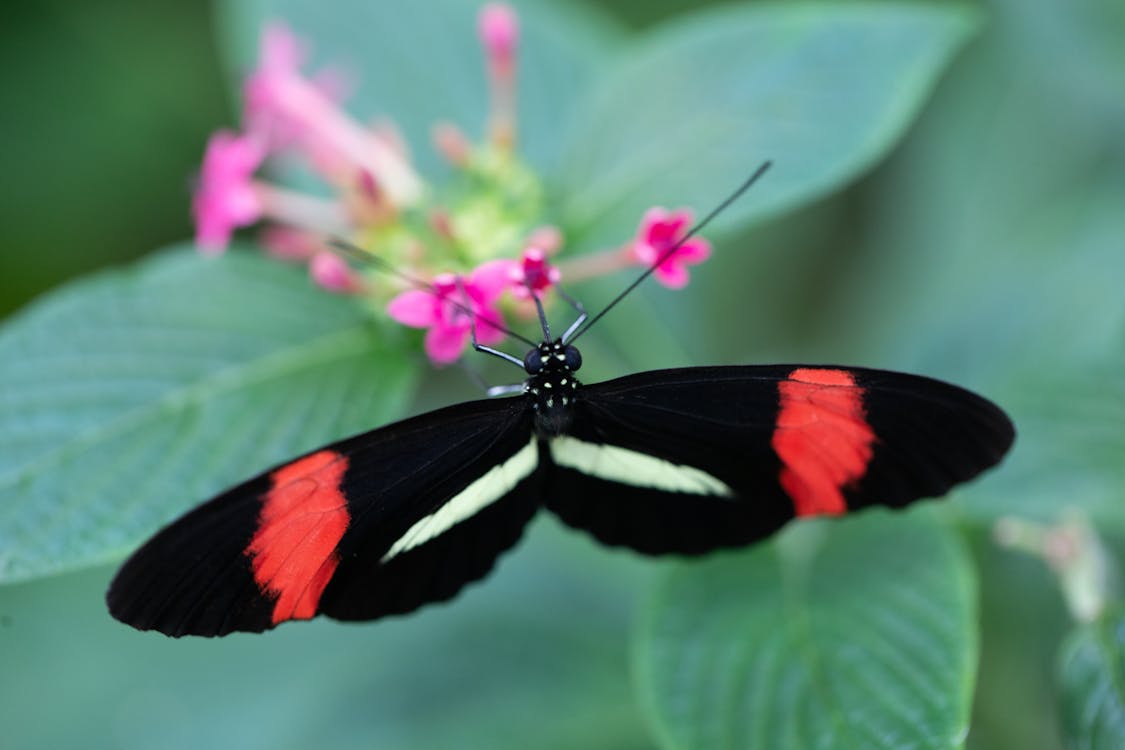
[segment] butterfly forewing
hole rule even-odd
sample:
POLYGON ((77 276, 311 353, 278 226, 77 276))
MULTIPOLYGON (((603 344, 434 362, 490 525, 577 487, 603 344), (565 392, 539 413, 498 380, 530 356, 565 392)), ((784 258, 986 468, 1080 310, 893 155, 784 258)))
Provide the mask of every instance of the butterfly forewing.
POLYGON ((217 497, 165 528, 133 555, 114 580, 107 597, 112 615, 140 629, 155 629, 170 635, 219 635, 236 630, 262 631, 288 619, 306 619, 320 613, 343 619, 363 619, 410 611, 427 602, 443 600, 488 572, 499 554, 514 544, 538 505, 541 464, 532 434, 530 409, 522 398, 467 403, 436 411, 333 444, 276 468, 217 497))
POLYGON ((993 403, 968 390, 933 378, 876 370, 854 368, 848 371, 853 375, 866 420, 874 434, 871 457, 864 473, 845 487, 844 496, 849 510, 875 504, 900 507, 920 498, 941 496, 957 484, 967 481, 1000 462, 1015 440, 1015 429, 1006 414, 993 403))
POLYGON ((999 461, 1013 439, 1012 425, 996 406, 967 391, 932 379, 882 371, 821 366, 776 366, 695 368, 647 372, 583 388, 570 435, 551 440, 546 502, 565 522, 588 531, 603 542, 628 546, 649 554, 695 554, 764 538, 797 515, 838 514, 871 504, 898 506, 941 493, 999 461))

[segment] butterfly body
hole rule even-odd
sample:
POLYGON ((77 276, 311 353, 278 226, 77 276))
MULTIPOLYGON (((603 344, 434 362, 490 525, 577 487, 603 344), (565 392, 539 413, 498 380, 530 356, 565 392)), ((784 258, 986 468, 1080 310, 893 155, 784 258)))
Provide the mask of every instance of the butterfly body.
POLYGON ((581 356, 577 348, 563 343, 560 338, 552 342, 544 342, 538 347, 529 351, 524 360, 524 366, 529 376, 524 385, 524 392, 528 398, 535 415, 535 430, 537 435, 546 438, 556 437, 567 432, 573 417, 575 400, 579 397, 580 384, 574 373, 581 365, 581 356))

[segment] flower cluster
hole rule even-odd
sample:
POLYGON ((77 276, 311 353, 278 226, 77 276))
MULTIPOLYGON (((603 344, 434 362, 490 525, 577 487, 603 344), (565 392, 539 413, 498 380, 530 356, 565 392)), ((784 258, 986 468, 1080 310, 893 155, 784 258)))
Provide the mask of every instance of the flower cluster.
MULTIPOLYGON (((490 97, 489 123, 484 143, 473 143, 455 124, 437 123, 432 130, 433 148, 454 167, 454 183, 439 193, 414 168, 404 139, 391 122, 360 123, 341 107, 348 90, 347 77, 332 69, 305 75, 306 46, 284 26, 274 23, 263 30, 257 67, 245 81, 241 132, 219 131, 208 142, 193 203, 197 245, 203 254, 223 253, 235 230, 262 222, 260 241, 273 257, 307 264, 313 281, 333 293, 364 295, 384 307, 391 318, 407 326, 426 329, 425 350, 435 364, 455 361, 465 348, 474 322, 480 343, 492 345, 504 338, 505 314, 530 315, 532 294, 543 300, 562 279, 573 281, 633 265, 652 266, 682 238, 692 220, 690 211, 653 208, 646 213, 635 236, 621 246, 566 262, 554 262, 564 242, 561 230, 542 221, 542 182, 517 156, 516 75, 519 28, 514 12, 504 4, 489 4, 480 12, 478 33, 485 53, 490 97), (355 244, 412 277, 427 280, 424 288, 391 287, 399 281, 354 268, 334 250, 337 238, 355 244), (289 188, 259 176, 268 160, 277 165, 295 158, 329 186, 329 198, 289 188)), ((693 236, 662 261, 654 276, 667 287, 680 288, 689 281, 686 266, 701 263, 711 252, 707 241, 693 236)))

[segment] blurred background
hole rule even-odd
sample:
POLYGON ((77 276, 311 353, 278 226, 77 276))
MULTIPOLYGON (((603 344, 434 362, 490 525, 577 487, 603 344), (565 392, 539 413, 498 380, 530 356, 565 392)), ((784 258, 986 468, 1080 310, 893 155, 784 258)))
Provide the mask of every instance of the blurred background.
MULTIPOLYGON (((991 520, 1008 511, 1050 521, 1071 505, 1090 518, 1111 550, 1125 551, 1125 456, 1119 423, 1098 422, 1121 411, 1125 340, 1125 4, 1117 0, 992 0, 983 32, 956 61, 908 134, 888 159, 843 192, 728 242, 755 248, 701 269, 694 293, 665 299, 687 360, 840 360, 913 369, 962 381, 987 392, 1015 413, 1022 435, 1008 478, 989 485, 1001 497, 965 522, 982 574, 982 659, 970 748, 1060 748, 1054 679, 1058 647, 1071 623, 1055 582, 1041 561, 997 548, 991 541, 991 520), (726 311, 753 298, 754 317, 732 321, 726 311)), ((444 617, 422 617, 364 629, 320 623, 213 643, 142 638, 108 619, 101 600, 109 568, 0 588, 0 743, 1 747, 305 747, 315 741, 338 747, 651 747, 630 693, 627 642, 633 607, 651 567, 540 522, 533 530, 535 553, 518 552, 480 592, 451 606, 456 629, 444 617)), ((237 120, 208 4, 153 0, 6 2, 0 32, 0 314, 7 315, 47 289, 95 269, 118 265, 191 235, 188 191, 209 132, 237 120)), ((590 2, 640 30, 702 4, 685 0, 590 2)), ((422 401, 445 401, 473 386, 437 378, 422 401)))

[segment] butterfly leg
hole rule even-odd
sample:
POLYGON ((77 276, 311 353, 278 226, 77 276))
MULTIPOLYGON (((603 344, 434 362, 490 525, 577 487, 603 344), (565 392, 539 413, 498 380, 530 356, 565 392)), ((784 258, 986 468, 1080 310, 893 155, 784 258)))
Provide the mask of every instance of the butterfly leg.
POLYGON ((506 395, 522 393, 526 390, 526 385, 522 383, 515 384, 495 386, 486 389, 487 396, 491 398, 506 395))
MULTIPOLYGON (((521 370, 525 368, 522 360, 511 355, 493 348, 480 344, 477 338, 476 321, 476 317, 470 305, 466 305, 465 309, 469 315, 471 343, 472 347, 475 351, 481 352, 498 357, 518 366, 521 370)), ((459 278, 458 284, 464 297, 467 301, 468 297, 459 278)))

